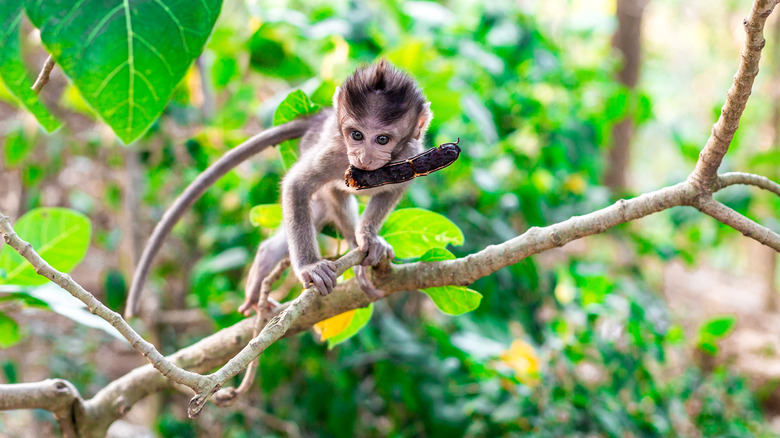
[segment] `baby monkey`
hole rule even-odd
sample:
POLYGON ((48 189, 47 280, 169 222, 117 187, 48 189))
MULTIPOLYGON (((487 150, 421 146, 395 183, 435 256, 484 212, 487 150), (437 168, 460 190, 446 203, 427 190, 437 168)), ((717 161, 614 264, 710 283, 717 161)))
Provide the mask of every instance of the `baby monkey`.
POLYGON ((430 105, 413 79, 383 59, 377 63, 357 70, 335 91, 332 108, 315 115, 300 143, 300 158, 283 179, 281 193, 284 225, 277 234, 261 244, 248 276, 245 301, 238 310, 248 315, 257 302, 261 282, 279 260, 289 253, 292 268, 304 287, 314 284, 323 296, 331 293, 336 284, 335 263, 321 258, 316 239, 317 232, 325 223, 332 223, 352 247, 368 253, 361 265, 354 268, 360 287, 370 296, 377 298, 380 294, 366 277, 365 266, 375 266, 385 253, 392 259, 394 254, 391 246, 377 234, 382 224, 406 190, 408 183, 389 185, 361 191, 361 195, 372 196, 362 216, 358 219, 357 191, 344 185, 344 173, 350 165, 366 170, 375 170, 390 162, 412 157, 423 150, 423 137, 432 118, 430 105))
POLYGON ((412 157, 423 151, 422 140, 432 117, 430 105, 413 79, 383 59, 375 64, 356 70, 336 91, 333 98, 334 108, 324 110, 312 117, 299 119, 263 131, 227 153, 196 178, 171 205, 155 228, 138 263, 129 293, 126 315, 129 319, 137 313, 141 293, 153 260, 167 236, 193 203, 221 177, 247 159, 268 147, 289 139, 301 137, 299 160, 289 171, 282 183, 282 200, 284 225, 279 232, 261 244, 248 275, 245 301, 238 310, 248 315, 257 304, 261 283, 279 261, 289 254, 294 272, 305 287, 314 284, 323 295, 329 294, 336 284, 335 264, 322 258, 317 247, 316 234, 325 223, 333 223, 351 246, 367 253, 362 266, 355 267, 356 277, 362 289, 370 296, 380 295, 366 276, 365 266, 373 266, 386 254, 393 258, 392 248, 377 233, 385 219, 400 199, 409 182, 359 191, 372 197, 360 219, 355 196, 356 190, 345 186, 344 175, 350 164, 365 170, 374 170, 390 162, 412 157))

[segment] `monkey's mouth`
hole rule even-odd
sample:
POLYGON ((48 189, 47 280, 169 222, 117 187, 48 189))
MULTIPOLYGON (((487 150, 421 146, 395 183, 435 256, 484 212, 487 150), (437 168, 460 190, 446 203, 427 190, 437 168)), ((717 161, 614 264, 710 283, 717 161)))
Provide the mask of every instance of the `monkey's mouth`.
POLYGON ((365 165, 361 163, 350 163, 352 167, 358 168, 358 169, 366 171, 372 171, 378 169, 387 163, 378 163, 376 164, 372 163, 369 165, 365 165))

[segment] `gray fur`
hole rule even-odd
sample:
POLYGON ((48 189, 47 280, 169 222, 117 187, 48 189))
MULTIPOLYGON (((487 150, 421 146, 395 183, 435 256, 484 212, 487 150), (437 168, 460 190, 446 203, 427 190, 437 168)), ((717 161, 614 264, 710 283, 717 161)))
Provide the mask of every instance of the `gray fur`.
MULTIPOLYGON (((352 248, 359 248, 367 253, 362 265, 373 266, 386 254, 393 256, 392 248, 377 234, 383 222, 401 198, 409 183, 387 185, 359 192, 371 198, 361 218, 357 218, 356 190, 346 186, 344 176, 350 164, 372 170, 390 162, 412 157, 423 151, 423 137, 432 116, 427 103, 414 80, 383 60, 376 64, 357 70, 334 95, 334 110, 325 110, 313 119, 310 127, 301 140, 299 161, 289 170, 282 183, 282 202, 284 225, 277 235, 261 244, 247 282, 246 300, 239 310, 247 315, 256 303, 260 282, 289 250, 292 268, 305 287, 313 283, 323 295, 330 293, 336 284, 335 264, 321 258, 315 236, 324 222, 334 223, 352 248), (350 135, 355 129, 364 134, 364 141, 355 141, 350 135), (391 141, 382 146, 376 140, 379 135, 388 135, 391 141)), ((357 267, 356 272, 361 287, 371 296, 379 293, 367 279, 364 267, 357 267)))

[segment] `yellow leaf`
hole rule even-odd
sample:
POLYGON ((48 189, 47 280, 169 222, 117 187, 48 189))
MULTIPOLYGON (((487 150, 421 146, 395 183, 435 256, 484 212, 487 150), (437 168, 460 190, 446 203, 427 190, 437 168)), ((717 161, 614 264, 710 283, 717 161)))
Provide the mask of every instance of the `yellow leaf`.
POLYGON ((571 174, 564 179, 563 188, 567 191, 576 194, 583 194, 587 187, 587 182, 581 175, 577 174, 571 174))
POLYGON ((514 340, 509 349, 502 353, 499 358, 505 365, 514 370, 518 380, 525 381, 534 380, 538 373, 539 369, 539 359, 533 347, 526 342, 520 339, 514 340))
POLYGON ((324 341, 337 335, 344 331, 350 325, 355 313, 354 309, 327 319, 313 325, 315 332, 320 336, 320 340, 324 341))

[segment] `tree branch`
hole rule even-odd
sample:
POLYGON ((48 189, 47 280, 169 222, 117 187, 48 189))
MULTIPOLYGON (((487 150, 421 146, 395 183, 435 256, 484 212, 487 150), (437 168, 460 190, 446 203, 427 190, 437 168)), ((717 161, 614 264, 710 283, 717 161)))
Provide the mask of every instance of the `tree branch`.
MULTIPOLYGON (((265 324, 269 307, 269 296, 274 282, 279 279, 284 272, 290 265, 290 259, 287 256, 280 261, 261 283, 259 298, 256 308, 255 323, 252 336, 255 338, 260 334, 265 324)), ((253 385, 258 365, 259 359, 255 358, 249 365, 243 378, 238 388, 229 387, 220 389, 214 396, 214 403, 221 407, 225 407, 233 405, 238 399, 242 395, 248 391, 253 385)))
POLYGON ((734 77, 733 85, 727 93, 727 97, 718 120, 713 126, 711 134, 704 148, 700 154, 695 169, 688 178, 689 182, 698 190, 710 193, 714 190, 717 175, 717 171, 739 125, 740 119, 752 90, 752 85, 757 74, 761 53, 766 41, 763 36, 763 29, 766 20, 777 4, 777 0, 755 0, 748 16, 743 22, 747 36, 739 67, 734 77))
POLYGON ((718 177, 717 190, 736 184, 751 185, 770 191, 780 196, 780 184, 777 183, 766 177, 759 175, 749 173, 737 172, 730 172, 721 175, 718 177))
POLYGON ((121 316, 104 305, 68 275, 60 272, 47 263, 33 248, 31 244, 22 240, 12 228, 8 217, 0 213, 0 233, 7 244, 13 248, 28 261, 32 264, 36 273, 45 277, 61 287, 86 304, 90 312, 99 316, 108 322, 126 338, 132 347, 138 351, 149 360, 151 364, 165 376, 177 382, 193 388, 197 392, 208 385, 200 375, 177 368, 171 363, 150 343, 144 340, 121 316))
MULTIPOLYGON (((191 399, 188 409, 188 415, 192 418, 197 417, 208 399, 220 388, 222 384, 242 371, 271 344, 285 335, 292 325, 299 317, 307 312, 319 295, 316 286, 310 286, 305 290, 277 315, 272 318, 258 335, 251 340, 241 351, 226 364, 216 372, 208 376, 214 385, 198 391, 197 395, 191 399)), ((356 248, 336 261, 336 273, 339 277, 349 268, 358 264, 365 258, 365 254, 356 248)))
POLYGON ((49 55, 46 60, 36 80, 31 88, 36 94, 40 93, 43 87, 48 83, 50 79, 50 75, 55 65, 55 63, 51 55, 49 55))
POLYGON ((769 229, 755 222, 723 204, 711 198, 702 198, 695 206, 704 213, 731 227, 740 232, 744 235, 757 241, 780 252, 780 235, 769 229))
POLYGON ((61 379, 48 379, 40 382, 15 384, 0 384, 0 410, 29 409, 42 409, 53 413, 62 430, 63 436, 68 437, 78 437, 75 420, 75 416, 79 414, 78 410, 82 407, 83 401, 77 390, 71 383, 61 379))

